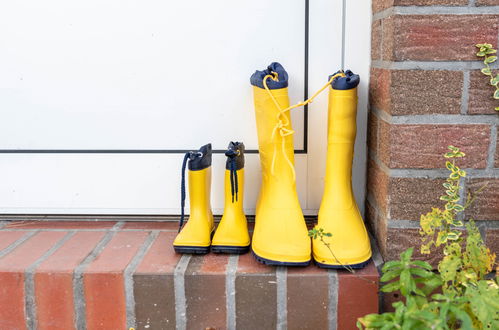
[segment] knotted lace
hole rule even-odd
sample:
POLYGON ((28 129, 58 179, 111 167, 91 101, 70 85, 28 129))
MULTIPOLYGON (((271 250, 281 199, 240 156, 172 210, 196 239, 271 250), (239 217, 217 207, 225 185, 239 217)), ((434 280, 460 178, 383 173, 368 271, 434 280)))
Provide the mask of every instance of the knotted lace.
MULTIPOLYGON (((310 103, 334 81, 338 76, 346 77, 342 70, 340 72, 332 76, 326 84, 308 99, 286 108, 283 110, 267 84, 267 80, 271 79, 278 82, 278 74, 275 72, 271 72, 271 74, 267 75, 263 78, 263 85, 276 107, 279 111, 277 115, 277 122, 273 129, 271 137, 273 142, 278 131, 281 138, 282 153, 293 174, 293 180, 297 179, 293 163, 286 154, 286 136, 294 134, 294 130, 287 128, 290 123, 285 113, 295 108, 304 106, 310 103)), ((274 175, 274 170, 277 153, 277 146, 275 143, 271 165, 271 174, 274 175)))
POLYGON ((239 150, 228 149, 225 153, 226 156, 229 157, 230 163, 229 167, 230 169, 230 179, 231 189, 232 203, 234 203, 234 196, 236 202, 238 199, 238 179, 237 174, 236 157, 239 156, 240 152, 239 150))

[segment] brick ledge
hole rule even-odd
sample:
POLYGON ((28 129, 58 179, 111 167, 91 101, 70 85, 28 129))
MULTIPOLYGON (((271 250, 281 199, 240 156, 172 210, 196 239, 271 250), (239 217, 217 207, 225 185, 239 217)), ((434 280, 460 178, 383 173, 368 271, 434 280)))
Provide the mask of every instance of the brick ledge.
POLYGON ((300 328, 323 329, 355 329, 355 318, 378 310, 378 271, 373 263, 354 275, 346 271, 327 271, 311 266, 304 268, 269 267, 257 263, 251 255, 233 256, 209 254, 205 256, 182 256, 174 253, 171 244, 177 232, 177 222, 130 222, 102 221, 98 222, 68 221, 51 222, 26 221, 6 223, 0 231, 0 299, 0 329, 49 328, 125 329, 131 327, 138 329, 223 329, 227 328, 250 329, 300 328))

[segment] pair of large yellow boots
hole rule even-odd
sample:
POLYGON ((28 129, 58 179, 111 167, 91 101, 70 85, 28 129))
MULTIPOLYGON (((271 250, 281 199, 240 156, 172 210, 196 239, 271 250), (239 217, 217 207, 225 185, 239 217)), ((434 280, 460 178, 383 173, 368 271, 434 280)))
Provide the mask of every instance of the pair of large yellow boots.
POLYGON ((252 240, 252 250, 258 261, 271 265, 300 266, 309 264, 312 255, 317 265, 326 268, 339 268, 343 267, 360 268, 366 265, 371 256, 370 241, 353 194, 351 180, 354 146, 356 131, 357 86, 359 82, 359 76, 349 72, 340 72, 330 77, 329 82, 311 99, 327 87, 329 91, 327 160, 324 193, 318 216, 318 228, 322 228, 325 233, 331 233, 332 237, 323 237, 323 241, 316 239, 311 242, 296 191, 294 160, 293 134, 289 109, 306 104, 306 101, 289 108, 288 87, 288 75, 280 63, 272 63, 265 71, 255 71, 250 80, 253 87, 260 156, 262 171, 262 184, 256 210, 255 227, 252 240))
POLYGON ((238 254, 245 253, 249 250, 250 242, 245 215, 243 209, 243 189, 239 189, 244 186, 244 144, 239 142, 230 142, 228 149, 225 153, 227 157, 225 173, 225 207, 223 216, 215 232, 214 222, 210 204, 212 151, 211 144, 207 144, 196 151, 190 151, 185 155, 182 167, 181 200, 181 216, 179 233, 173 243, 176 253, 203 254, 208 253, 210 250, 217 253, 233 253, 238 254), (185 173, 188 165, 188 183, 190 207, 189 221, 183 227, 186 194, 185 183, 185 173))
MULTIPOLYGON (((281 64, 273 63, 265 71, 255 71, 250 80, 253 88, 262 176, 262 184, 256 208, 255 227, 251 245, 253 254, 259 261, 269 265, 308 266, 312 254, 317 266, 328 268, 359 268, 366 265, 371 256, 370 242, 352 191, 351 175, 356 128, 357 87, 360 77, 350 72, 340 72, 330 77, 328 84, 322 89, 329 89, 327 162, 324 193, 318 217, 318 227, 333 236, 311 241, 297 195, 294 165, 294 149, 290 114, 289 110, 306 102, 290 107, 288 95, 288 76, 281 64)), ((209 189, 211 177, 211 145, 206 145, 198 151, 186 154, 183 169, 189 161, 190 219, 174 241, 175 251, 182 253, 208 253, 211 244, 213 252, 242 253, 248 250, 249 242, 246 221, 242 208, 242 189, 237 192, 237 184, 234 187, 234 177, 237 173, 235 182, 243 186, 244 174, 242 167, 227 167, 225 178, 225 211, 212 242, 211 237, 214 227, 209 198, 209 189), (237 201, 233 201, 235 191, 237 201)), ((185 201, 185 187, 182 192, 185 201)))

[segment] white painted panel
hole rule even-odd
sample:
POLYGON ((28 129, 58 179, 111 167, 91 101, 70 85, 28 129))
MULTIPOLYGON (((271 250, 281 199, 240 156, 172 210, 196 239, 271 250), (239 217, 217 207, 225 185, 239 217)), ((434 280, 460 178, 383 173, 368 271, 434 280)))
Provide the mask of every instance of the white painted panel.
MULTIPOLYGON (((249 76, 256 68, 260 69, 273 60, 281 61, 289 72, 291 101, 295 103, 303 97, 303 50, 304 0, 187 1, 131 0, 95 1, 27 0, 0 3, 0 142, 0 148, 59 149, 192 149, 211 141, 216 149, 224 149, 229 140, 243 140, 249 148, 256 148, 256 133, 249 76), (171 79, 170 71, 181 73, 180 82, 171 79), (198 78, 193 70, 202 71, 198 78), (213 73, 223 78, 214 80, 213 73)), ((179 214, 181 154, 0 154, 0 213, 105 214, 179 214)), ((352 0, 348 2, 346 67, 360 74, 358 129, 353 177, 355 193, 359 206, 363 208, 365 177, 365 139, 370 30, 370 0, 352 0)), ((310 4, 310 36, 309 87, 310 95, 324 84, 328 75, 339 69, 341 50, 341 0, 312 0, 310 4)), ((327 99, 325 93, 309 106, 309 153, 296 155, 297 187, 305 214, 315 214, 321 201, 325 167, 327 99)), ((248 154, 246 168, 247 180, 245 208, 249 215, 253 213, 260 181, 258 154, 248 154)), ((223 206, 223 182, 224 156, 214 155, 212 202, 215 213, 221 214, 223 206)), ((292 111, 296 149, 303 148, 302 110, 297 109, 292 111)))
MULTIPOLYGON (((181 166, 183 155, 148 154, 139 156, 127 154, 110 155, 62 154, 17 155, 0 155, 0 213, 97 214, 179 214, 180 204, 181 166)), ((246 183, 244 206, 247 214, 253 214, 261 178, 258 154, 249 154, 246 158, 246 183)), ((223 212, 223 185, 225 166, 225 156, 217 154, 213 156, 212 185, 212 208, 217 215, 223 212)), ((306 204, 306 176, 301 174, 306 173, 306 155, 296 155, 297 183, 302 205, 306 204)))
MULTIPOLYGON (((363 213, 365 194, 367 103, 367 98, 369 77, 370 55, 371 1, 367 0, 347 0, 346 26, 345 69, 349 69, 360 75, 361 82, 358 88, 357 133, 352 178, 354 193, 359 206, 363 213)), ((333 32, 341 30, 341 16, 331 13, 342 13, 342 1, 315 0, 310 2, 310 36, 309 85, 311 91, 317 90, 327 82, 328 76, 341 68, 341 34, 333 32)), ((326 164, 327 114, 327 92, 324 92, 319 98, 310 105, 309 118, 308 186, 307 209, 311 212, 318 210, 322 197, 326 164)))
MULTIPOLYGON (((25 0, 21 1, 1 1, 0 6, 0 94, 2 113, 0 124, 0 149, 189 149, 211 141, 216 149, 223 149, 230 140, 244 141, 249 149, 257 149, 252 98, 249 77, 255 69, 263 69, 271 60, 281 62, 292 76, 291 99, 296 102, 303 98, 304 74, 305 0, 246 0, 242 1, 222 0, 147 0, 91 0, 79 1, 57 0, 25 0)), ((295 118, 297 150, 303 148, 303 115, 297 114, 295 118)))

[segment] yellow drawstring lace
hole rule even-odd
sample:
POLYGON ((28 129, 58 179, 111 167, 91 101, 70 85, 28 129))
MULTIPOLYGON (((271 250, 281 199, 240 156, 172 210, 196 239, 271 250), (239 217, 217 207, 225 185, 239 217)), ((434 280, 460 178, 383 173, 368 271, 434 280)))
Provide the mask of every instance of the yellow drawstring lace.
MULTIPOLYGON (((336 77, 345 77, 345 73, 340 72, 332 76, 326 84, 308 99, 283 109, 281 107, 268 87, 267 83, 267 79, 278 80, 278 75, 275 71, 270 74, 265 76, 263 80, 263 85, 279 112, 277 116, 277 122, 272 132, 271 138, 273 141, 278 130, 281 137, 283 155, 292 171, 294 180, 296 179, 296 175, 293 163, 292 163, 286 153, 285 146, 285 137, 294 134, 293 130, 286 128, 289 124, 288 118, 284 115, 286 112, 298 107, 301 107, 310 103, 323 91, 329 86, 336 77)), ((274 168, 277 150, 277 146, 275 143, 271 165, 271 174, 274 175, 274 168)))

